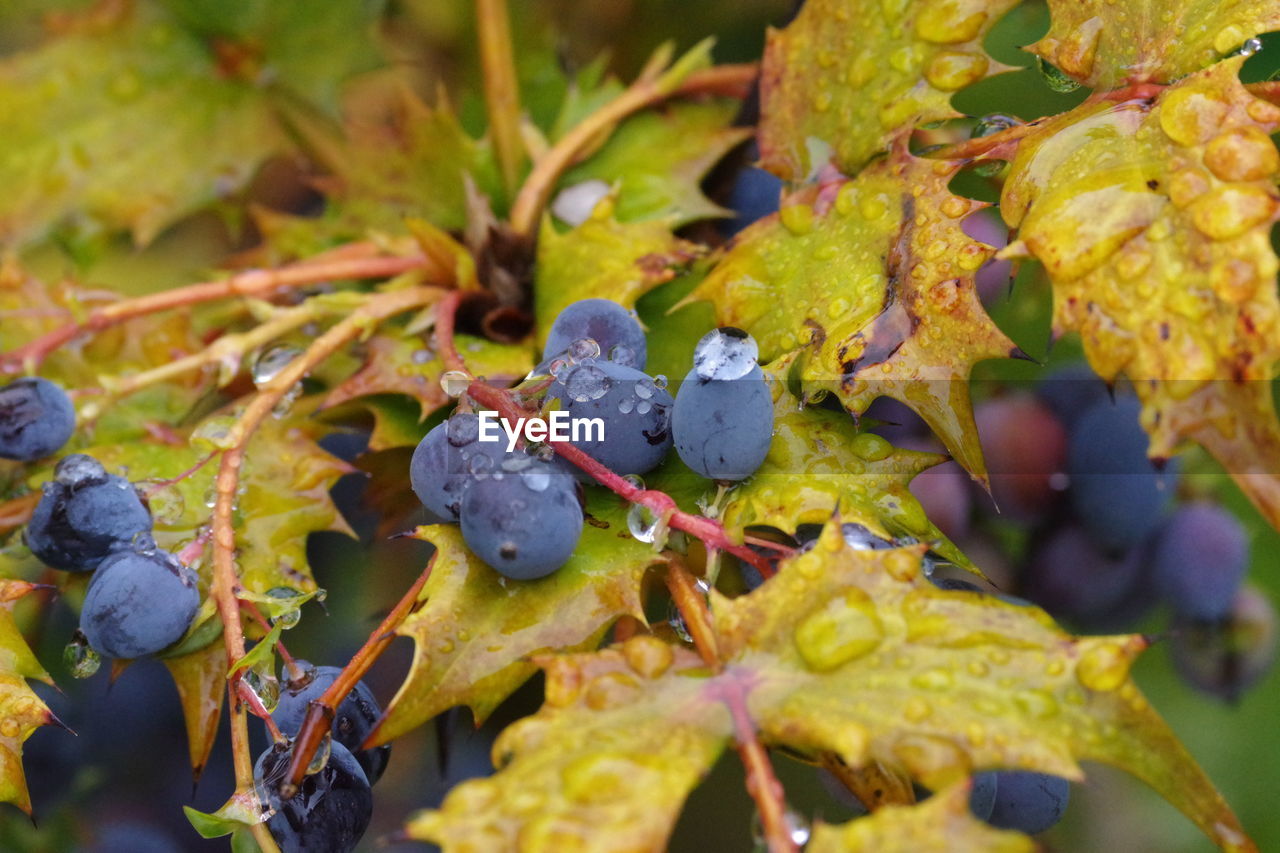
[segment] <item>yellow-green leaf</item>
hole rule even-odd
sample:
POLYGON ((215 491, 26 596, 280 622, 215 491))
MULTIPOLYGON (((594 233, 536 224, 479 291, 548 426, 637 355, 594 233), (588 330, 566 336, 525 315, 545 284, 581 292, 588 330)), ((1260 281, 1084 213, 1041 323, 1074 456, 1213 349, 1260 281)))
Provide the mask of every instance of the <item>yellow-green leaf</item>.
POLYGON ((164 660, 177 688, 187 730, 190 758, 194 773, 198 778, 207 762, 215 741, 226 693, 227 656, 222 643, 211 643, 203 648, 179 657, 164 660))
POLYGON ((726 210, 707 199, 698 187, 704 175, 731 149, 751 135, 750 128, 728 126, 741 106, 735 101, 715 101, 703 103, 677 102, 663 111, 643 112, 629 119, 616 129, 601 150, 562 177, 561 186, 569 186, 585 180, 598 179, 617 186, 616 217, 623 222, 653 219, 667 220, 675 228, 698 219, 729 215, 726 210))
POLYGON ((1051 26, 1046 36, 1027 48, 1086 86, 1105 90, 1131 83, 1169 83, 1204 68, 1239 47, 1248 39, 1280 27, 1280 7, 1262 0, 1133 0, 1118 3, 1107 0, 1049 0, 1051 26))
POLYGON ((811 840, 805 848, 806 853, 952 853, 956 851, 982 851, 986 853, 1032 853, 1037 847, 1029 837, 1016 832, 996 829, 974 817, 968 807, 969 784, 958 783, 913 806, 887 805, 869 816, 837 826, 819 823, 815 826, 811 840))
POLYGON ((1005 253, 1039 259, 1054 284, 1054 332, 1079 331, 1089 363, 1105 379, 1127 374, 1141 399, 1153 457, 1168 457, 1190 438, 1214 455, 1275 526, 1280 521, 1280 429, 1271 395, 1271 380, 1280 351, 1280 306, 1275 285, 1277 262, 1269 233, 1280 215, 1280 197, 1275 188, 1280 156, 1269 135, 1280 126, 1280 108, 1251 95, 1237 80, 1240 57, 1181 80, 1153 101, 1090 102, 1039 127, 1021 141, 1002 195, 1001 213, 1019 237, 1005 253))
POLYGON ((957 116, 949 101, 953 92, 1006 68, 985 55, 981 42, 996 20, 1018 2, 1011 0, 808 0, 794 21, 782 31, 770 30, 761 75, 760 150, 764 167, 790 180, 802 180, 831 160, 846 174, 855 174, 872 156, 887 149, 904 127, 957 116))
POLYGON ((420 528, 419 535, 437 547, 434 568, 420 595, 421 606, 405 620, 398 632, 415 640, 415 654, 410 673, 391 703, 377 733, 378 742, 389 741, 452 706, 467 704, 480 721, 536 671, 528 656, 539 652, 593 648, 616 618, 627 613, 643 620, 640 587, 646 569, 662 560, 650 547, 630 537, 619 502, 610 495, 594 495, 588 506, 589 517, 574 557, 554 574, 536 581, 508 581, 469 552, 454 524, 420 528))
POLYGON ((853 179, 812 187, 791 197, 780 213, 743 230, 729 251, 689 298, 713 302, 719 322, 746 329, 757 339, 763 361, 795 359, 794 368, 809 393, 834 391, 852 413, 859 414, 878 396, 893 396, 915 409, 965 468, 982 481, 986 476, 969 401, 967 377, 975 362, 1017 353, 1011 341, 994 325, 980 304, 974 284, 974 273, 995 250, 964 235, 961 220, 985 205, 952 195, 946 187, 960 163, 917 159, 900 146, 853 179))
POLYGON ((0 578, 0 802, 11 803, 30 815, 31 804, 22 765, 22 745, 37 727, 56 722, 49 709, 27 684, 29 678, 52 685, 53 681, 35 657, 15 623, 12 610, 16 601, 33 590, 33 585, 24 581, 0 578))
POLYGON ((549 219, 545 219, 538 242, 535 293, 539 342, 544 341, 552 322, 564 307, 578 300, 597 297, 610 299, 630 308, 640 296, 674 277, 701 253, 700 247, 673 236, 671 221, 655 220, 620 223, 613 218, 612 205, 605 201, 597 209, 596 214, 580 225, 563 233, 558 232, 549 219))
POLYGON ((406 830, 411 838, 438 843, 445 851, 517 849, 533 853, 583 849, 611 853, 664 850, 685 797, 710 768, 722 750, 731 727, 727 710, 705 694, 705 671, 698 656, 649 636, 638 636, 615 648, 592 654, 562 656, 540 660, 547 673, 547 702, 539 712, 505 729, 494 746, 494 757, 502 771, 491 778, 468 781, 452 789, 439 810, 412 815, 406 830))

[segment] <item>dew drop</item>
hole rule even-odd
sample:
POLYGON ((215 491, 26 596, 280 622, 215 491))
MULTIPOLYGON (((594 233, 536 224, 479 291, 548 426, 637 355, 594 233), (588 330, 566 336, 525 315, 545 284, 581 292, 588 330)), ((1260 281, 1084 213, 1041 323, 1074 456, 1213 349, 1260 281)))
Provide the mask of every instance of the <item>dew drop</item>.
POLYGON ((627 397, 622 397, 618 402, 618 409, 621 414, 629 414, 634 410, 636 401, 628 395, 627 397))
POLYGON ((244 672, 243 681, 256 696, 267 711, 273 711, 278 702, 280 693, 279 681, 266 665, 257 665, 244 672))
POLYGON ((674 601, 668 603, 668 624, 676 635, 685 643, 693 643, 693 638, 682 615, 674 601))
POLYGON ((440 382, 441 388, 448 397, 456 399, 463 394, 470 383, 470 378, 465 372, 458 370, 448 370, 441 375, 440 382))
POLYGON ((413 364, 418 365, 424 365, 428 363, 434 358, 434 354, 429 349, 417 349, 411 354, 410 359, 413 364))
POLYGON ((85 454, 71 454, 60 460, 55 467, 54 478, 58 483, 72 487, 91 481, 105 479, 106 475, 105 468, 94 458, 85 454))
POLYGON ((78 629, 74 632, 72 641, 65 647, 63 656, 65 664, 73 677, 77 679, 88 678, 97 672, 101 663, 101 659, 97 652, 90 647, 84 634, 78 629))
POLYGON ((593 364, 574 365, 572 370, 561 380, 569 397, 576 402, 585 402, 603 397, 609 390, 613 382, 601 368, 593 364))
POLYGON ((634 365, 636 360, 636 355, 634 350, 630 347, 624 344, 616 344, 610 350, 608 354, 608 360, 617 363, 625 365, 634 365))
POLYGON ((1002 114, 994 113, 985 115, 978 119, 971 133, 971 138, 983 138, 1012 128, 1023 124, 1020 120, 1014 117, 1002 114))
POLYGON ((320 772, 324 770, 331 756, 332 739, 330 734, 325 734, 308 764, 306 771, 306 775, 312 775, 320 772))
POLYGON ((883 640, 883 628, 872 601, 863 590, 854 588, 830 600, 826 605, 809 615, 797 626, 794 636, 795 645, 806 664, 815 671, 827 671, 835 669, 876 649, 883 640))
POLYGON ((648 544, 653 544, 655 548, 660 549, 665 546, 667 535, 667 524, 665 519, 655 514, 647 507, 642 504, 636 503, 629 508, 627 515, 627 522, 630 533, 636 540, 648 544))
POLYGON ((1115 643, 1101 643, 1092 647, 1083 654, 1077 665, 1076 676, 1082 686, 1095 691, 1106 692, 1115 690, 1124 684, 1128 678, 1132 659, 1121 646, 1115 643))
POLYGON ((479 431, 479 419, 475 414, 467 412, 459 412, 451 416, 446 423, 446 439, 451 446, 462 447, 472 444, 478 439, 479 431))
POLYGON ((598 359, 601 352, 599 344, 589 336, 572 341, 568 348, 567 354, 570 361, 575 364, 580 364, 598 359))
POLYGON ((546 491, 550 484, 552 475, 545 465, 533 465, 523 472, 522 476, 525 486, 531 491, 539 493, 546 491))
POLYGON ((652 408, 652 403, 648 400, 640 400, 636 405, 635 410, 637 414, 642 415, 648 414, 652 408))
POLYGON ((1050 63, 1037 56, 1037 66, 1047 86, 1052 90, 1059 93, 1070 93, 1080 88, 1081 84, 1050 63))
POLYGON ((696 374, 704 380, 732 380, 745 376, 755 367, 758 356, 758 346, 754 338, 741 329, 725 326, 707 333, 697 344, 694 352, 693 363, 696 374))
POLYGON ((255 386, 261 388, 274 379, 295 359, 302 353, 298 348, 285 344, 275 344, 261 350, 254 358, 251 373, 255 386))
MULTIPOLYGON (((811 836, 811 825, 807 818, 789 806, 784 811, 783 817, 788 835, 792 843, 798 848, 803 848, 808 842, 811 836)), ((754 811, 751 826, 753 845, 753 853, 766 853, 770 849, 763 828, 763 823, 758 811, 754 811)))
POLYGON ((189 442, 193 448, 207 452, 226 450, 233 446, 232 429, 237 420, 232 415, 221 415, 206 419, 191 434, 189 442))
POLYGON ((668 380, 666 376, 661 374, 652 377, 653 386, 657 389, 662 390, 666 390, 668 386, 668 380))
POLYGON ((551 205, 551 212, 563 222, 575 226, 581 225, 590 218, 598 203, 610 194, 610 186, 604 180, 592 179, 567 187, 557 194, 551 205))

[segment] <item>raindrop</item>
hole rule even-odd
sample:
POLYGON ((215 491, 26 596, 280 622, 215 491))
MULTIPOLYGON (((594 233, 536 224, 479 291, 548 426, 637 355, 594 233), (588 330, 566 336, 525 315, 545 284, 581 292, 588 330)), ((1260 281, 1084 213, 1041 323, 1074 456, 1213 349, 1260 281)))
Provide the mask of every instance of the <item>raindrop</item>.
POLYGON ((877 535, 864 525, 856 523, 844 523, 841 528, 846 543, 854 550, 879 550, 895 548, 895 544, 891 541, 877 535))
POLYGON ((276 403, 272 410, 273 417, 281 419, 287 416, 292 409, 293 405, 302 394, 303 387, 301 382, 296 382, 284 393, 276 403))
POLYGON ((621 414, 630 414, 635 408, 635 400, 629 396, 627 397, 622 397, 618 403, 618 409, 621 414))
POLYGON ((971 133, 971 138, 987 137, 1023 124, 1020 120, 1014 117, 1002 114, 994 113, 985 115, 978 119, 971 133))
POLYGON ((280 693, 279 682, 275 675, 265 667, 260 665, 251 668, 244 673, 243 681, 256 696, 267 711, 273 711, 278 702, 280 693))
POLYGON ((732 327, 722 327, 706 334, 698 343, 694 352, 693 362, 695 371, 699 377, 705 380, 733 380, 747 375, 756 365, 758 347, 754 339, 745 331, 732 327))
POLYGON ((557 194, 551 205, 551 211, 558 218, 568 224, 577 226, 589 219, 597 204, 610 193, 610 185, 603 180, 593 179, 567 187, 557 194))
POLYGON ((567 353, 569 360, 575 364, 579 364, 594 360, 599 357, 601 351, 598 343, 590 337, 574 340, 569 346, 567 353))
POLYGON ((302 353, 298 348, 284 344, 274 344, 260 351, 254 359, 251 373, 255 386, 261 388, 274 379, 295 359, 302 353))
POLYGON ((592 364, 576 365, 562 380, 568 396, 576 402, 585 402, 603 397, 611 387, 612 381, 602 369, 592 364))
POLYGON ((451 416, 446 423, 446 437, 449 444, 455 447, 462 447, 472 444, 479 438, 479 419, 475 414, 467 412, 459 412, 451 416))
POLYGON ((441 375, 440 382, 441 387, 445 394, 451 398, 456 398, 462 395, 470 383, 470 379, 467 373, 459 370, 448 370, 441 375))
POLYGON ((54 477, 57 482, 72 487, 91 481, 104 479, 106 475, 105 468, 94 458, 85 454, 71 454, 60 460, 55 467, 54 477))
POLYGON ((72 641, 64 648, 64 662, 73 677, 77 679, 88 678, 97 672, 101 663, 101 657, 88 645, 87 638, 78 628, 74 633, 72 641))
POLYGON ((413 364, 418 365, 424 365, 428 363, 434 358, 434 354, 429 349, 417 349, 411 354, 410 359, 413 364))
POLYGON ((504 459, 501 463, 502 470, 508 472, 522 472, 533 464, 533 460, 525 454, 517 454, 504 459))
POLYGON ((534 465, 525 470, 522 475, 525 486, 531 491, 539 493, 546 491, 550 484, 551 480, 551 472, 543 465, 534 465))
POLYGON ((661 390, 665 390, 668 386, 668 380, 666 376, 661 374, 652 377, 652 382, 655 388, 661 390))
POLYGON ((634 387, 634 391, 636 396, 644 400, 648 400, 652 398, 656 389, 651 379, 646 377, 635 382, 634 387))
MULTIPOLYGON (((801 848, 807 844, 811 835, 811 829, 808 819, 788 806, 783 815, 788 835, 791 841, 796 847, 801 848)), ((754 850, 764 853, 770 849, 764 832, 761 818, 758 811, 754 811, 751 826, 754 850)))
POLYGON ((624 344, 616 344, 610 350, 608 354, 608 360, 621 364, 628 365, 634 365, 636 359, 634 350, 630 347, 624 344))
POLYGON ((207 452, 211 452, 230 449, 235 444, 232 435, 232 429, 237 420, 232 415, 221 415, 206 419, 191 434, 189 442, 193 448, 207 452))
POLYGON ((646 415, 652 408, 652 403, 648 400, 640 400, 636 405, 635 410, 638 415, 646 415))
POLYGON ((693 638, 687 627, 685 620, 674 601, 668 603, 668 623, 676 635, 684 642, 689 643, 693 643, 693 638))
POLYGON ((172 526, 179 523, 185 512, 185 501, 180 490, 175 484, 166 481, 152 480, 138 483, 145 495, 152 515, 156 523, 165 526, 172 526))
POLYGON ((493 459, 488 455, 484 453, 478 453, 470 457, 467 462, 467 466, 470 473, 476 476, 484 476, 493 465, 493 459))
POLYGON ((627 515, 628 528, 633 537, 640 542, 654 545, 657 550, 665 546, 667 535, 667 521, 642 504, 636 503, 629 508, 627 515))
POLYGON ((566 370, 573 365, 566 359, 556 358, 550 362, 548 373, 559 380, 566 370))
POLYGON ((331 755, 331 746, 332 740, 330 734, 325 734, 308 764, 306 771, 306 775, 311 775, 321 772, 326 767, 331 755))
POLYGON ((1043 78, 1050 89, 1059 93, 1070 93, 1080 88, 1081 84, 1050 63, 1046 62, 1043 58, 1037 57, 1037 65, 1043 78))
POLYGON ((1244 41, 1231 55, 1247 56, 1252 56, 1263 49, 1263 44, 1261 39, 1254 37, 1244 41))

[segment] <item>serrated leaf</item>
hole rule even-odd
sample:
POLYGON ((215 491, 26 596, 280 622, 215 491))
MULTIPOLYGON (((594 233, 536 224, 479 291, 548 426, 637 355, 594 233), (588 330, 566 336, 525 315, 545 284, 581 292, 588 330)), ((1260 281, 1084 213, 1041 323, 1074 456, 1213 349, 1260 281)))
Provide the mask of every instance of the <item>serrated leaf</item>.
POLYGON ((753 476, 728 492, 721 516, 726 527, 736 529, 752 525, 768 525, 792 534, 800 524, 824 524, 838 509, 843 520, 860 523, 889 538, 908 536, 931 544, 942 555, 962 566, 971 564, 928 519, 907 485, 921 471, 947 460, 944 455, 894 448, 880 436, 860 432, 847 415, 811 407, 799 407, 789 395, 783 394, 777 404, 773 438, 767 458, 753 476))
POLYGON ((620 646, 592 654, 561 656, 540 661, 547 673, 547 702, 539 712, 505 729, 494 746, 494 756, 502 769, 493 777, 465 782, 451 790, 439 811, 427 811, 411 817, 406 833, 414 839, 438 843, 445 851, 516 849, 536 853, 573 849, 635 853, 663 850, 685 797, 712 766, 727 741, 731 726, 727 709, 705 695, 706 671, 696 654, 641 635, 620 646))
POLYGON ((1038 848, 1029 837, 1016 832, 996 829, 974 817, 969 809, 969 784, 958 783, 913 806, 888 805, 863 818, 853 820, 839 826, 820 823, 815 826, 811 839, 805 848, 806 853, 951 853, 955 851, 982 851, 986 853, 1031 853, 1038 848))
POLYGON ((647 569, 663 560, 649 546, 630 537, 617 499, 596 493, 588 505, 589 518, 574 556, 554 574, 538 581, 508 581, 469 552, 454 524, 419 528, 419 536, 438 547, 434 568, 420 595, 421 606, 405 620, 398 633, 414 638, 415 650, 411 671, 392 701, 376 734, 379 743, 389 741, 450 707, 466 704, 480 721, 536 671, 528 656, 541 652, 593 647, 617 617, 627 614, 644 620, 639 586, 647 569))
POLYGON ((226 695, 227 655, 221 643, 210 643, 202 649, 177 657, 163 659, 177 688, 186 727, 191 762, 195 776, 199 777, 207 762, 216 738, 222 710, 226 695))
POLYGON ((655 220, 622 223, 613 218, 609 203, 601 204, 593 216, 577 227, 561 233, 545 218, 538 243, 534 293, 539 343, 544 341, 556 316, 569 304, 585 298, 608 298, 631 309, 640 296, 674 277, 700 254, 701 247, 673 236, 671 222, 655 220))
MULTIPOLYGON (((322 80, 307 56, 333 57, 324 45, 367 44, 367 35, 351 31, 346 14, 304 15, 306 50, 287 38, 283 55, 254 53, 253 32, 237 33, 243 41, 222 43, 221 61, 205 38, 190 31, 155 2, 103 5, 72 20, 40 47, 8 57, 0 65, 0 134, 6 141, 0 156, 0 182, 8 189, 0 203, 0 244, 21 245, 40 239, 62 222, 99 224, 109 229, 128 229, 141 244, 185 214, 242 186, 265 157, 293 147, 275 115, 276 90, 295 97, 330 88, 349 70, 340 64, 325 68, 322 80)), ((254 5, 265 12, 296 8, 296 4, 275 0, 254 5)), ((340 3, 334 9, 360 8, 360 3, 340 3)))
MULTIPOLYGON (((395 394, 407 396, 418 403, 419 421, 453 401, 442 388, 440 380, 446 369, 439 355, 428 347, 421 336, 394 331, 375 335, 365 344, 367 353, 364 366, 326 395, 324 406, 330 407, 375 395, 395 394)), ((524 377, 534 366, 528 347, 495 343, 479 337, 459 334, 456 338, 456 347, 473 373, 499 384, 524 377)), ((376 447, 371 441, 371 449, 380 450, 391 446, 381 441, 403 440, 406 430, 387 422, 376 447)), ((385 411, 377 402, 370 402, 370 408, 377 418, 391 419, 393 412, 385 411)))
POLYGON ((1049 0, 1051 28, 1043 38, 1027 48, 1085 86, 1106 90, 1140 82, 1168 83, 1200 70, 1239 48, 1247 39, 1280 27, 1280 8, 1261 0, 1133 0, 1118 4, 1103 0, 1049 0))
POLYGON ((1105 379, 1127 374, 1143 404, 1143 423, 1151 437, 1150 455, 1167 458, 1187 439, 1196 440, 1214 455, 1275 526, 1280 524, 1280 426, 1271 397, 1272 370, 1280 354, 1280 305, 1274 284, 1278 264, 1269 236, 1280 215, 1280 198, 1275 189, 1280 157, 1269 135, 1280 126, 1280 109, 1249 94, 1236 77, 1242 57, 1185 78, 1152 101, 1091 102, 1034 130, 1021 144, 1003 191, 1001 213, 1020 237, 1005 253, 1041 260, 1054 286, 1054 332, 1079 331, 1089 363, 1105 379))
POLYGON ((811 187, 791 197, 780 213, 744 229, 728 252, 688 298, 713 302, 719 323, 744 328, 758 341, 762 362, 796 360, 794 368, 808 393, 835 392, 850 411, 858 415, 878 396, 893 396, 917 411, 972 476, 985 482, 985 469, 974 426, 967 381, 972 366, 981 360, 1015 354, 1017 347, 990 321, 977 296, 973 275, 995 250, 964 235, 961 220, 985 205, 952 195, 946 186, 961 164, 915 158, 900 146, 853 179, 811 187))
POLYGON ((31 803, 22 765, 22 745, 37 727, 57 722, 53 714, 27 683, 28 678, 52 685, 53 681, 35 657, 14 621, 13 609, 17 600, 32 591, 33 585, 22 580, 0 579, 0 802, 12 803, 30 816, 31 803))
POLYGON ((854 174, 874 155, 887 149, 903 128, 958 115, 950 105, 951 93, 1006 68, 985 55, 981 42, 996 20, 1018 3, 1013 0, 808 0, 792 23, 783 30, 770 30, 761 75, 761 115, 759 142, 763 167, 787 179, 802 180, 832 159, 845 174, 854 174))
POLYGON ((1148 643, 1140 636, 1073 637, 1061 631, 1043 611, 981 594, 940 590, 920 573, 920 548, 869 552, 850 549, 836 522, 829 523, 813 548, 784 563, 780 571, 753 593, 731 600, 711 592, 718 647, 751 682, 748 705, 764 739, 803 752, 833 752, 853 768, 877 760, 901 767, 935 791, 976 770, 1005 767, 1039 771, 1078 780, 1082 777, 1077 759, 1115 764, 1151 785, 1226 850, 1254 850, 1224 800, 1130 679, 1130 665, 1148 643))
POLYGON ((615 214, 620 222, 663 219, 674 229, 696 220, 731 214, 705 197, 698 186, 708 171, 732 148, 752 135, 749 128, 728 126, 740 108, 737 101, 715 101, 703 103, 678 102, 661 111, 646 111, 630 118, 616 129, 600 151, 565 175, 559 185, 568 186, 596 178, 619 188, 615 214))

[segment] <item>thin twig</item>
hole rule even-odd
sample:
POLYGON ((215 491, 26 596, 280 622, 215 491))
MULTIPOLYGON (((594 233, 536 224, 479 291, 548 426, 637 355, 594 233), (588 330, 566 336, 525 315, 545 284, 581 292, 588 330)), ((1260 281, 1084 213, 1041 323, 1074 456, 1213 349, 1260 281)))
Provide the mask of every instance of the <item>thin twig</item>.
POLYGON ((94 310, 84 320, 57 328, 0 357, 0 373, 33 372, 49 354, 82 334, 96 332, 137 317, 181 307, 233 297, 262 296, 280 290, 304 286, 331 280, 391 277, 424 265, 426 261, 423 256, 380 256, 378 247, 371 243, 351 245, 332 257, 328 254, 275 269, 245 271, 222 279, 198 283, 137 298, 118 301, 94 310), (355 247, 360 247, 368 256, 355 255, 355 247))
MULTIPOLYGON (((311 702, 306 716, 295 739, 292 763, 281 793, 301 783, 313 755, 332 725, 334 715, 338 706, 395 638, 398 627, 413 610, 434 566, 438 552, 434 552, 429 560, 428 565, 388 615, 382 621, 339 675, 320 697, 311 702)), ((379 732, 376 727, 361 747, 368 748, 379 732)))
POLYGON ((583 151, 608 128, 637 111, 668 98, 698 94, 746 94, 759 71, 755 64, 721 66, 691 73, 673 92, 659 86, 657 77, 642 77, 617 97, 583 119, 537 160, 521 188, 511 208, 510 222, 516 233, 530 236, 534 233, 542 212, 559 177, 575 163, 583 151))
POLYGON ((520 126, 520 102, 518 82, 512 49, 510 22, 506 0, 476 0, 475 8, 483 76, 483 83, 490 135, 494 144, 501 172, 508 192, 515 191, 524 157, 520 126))

